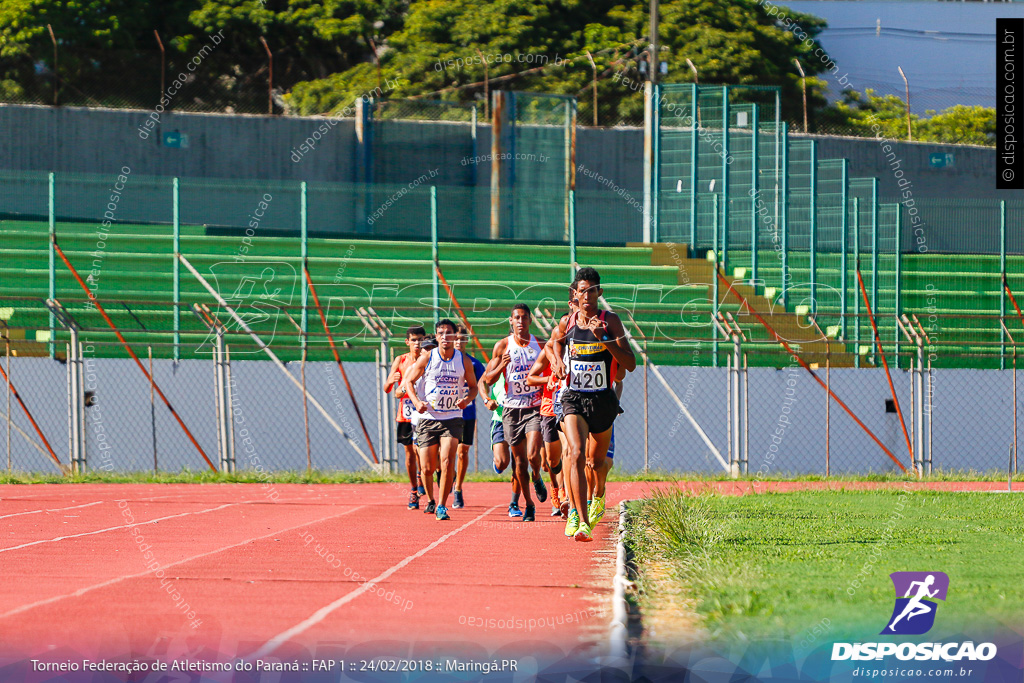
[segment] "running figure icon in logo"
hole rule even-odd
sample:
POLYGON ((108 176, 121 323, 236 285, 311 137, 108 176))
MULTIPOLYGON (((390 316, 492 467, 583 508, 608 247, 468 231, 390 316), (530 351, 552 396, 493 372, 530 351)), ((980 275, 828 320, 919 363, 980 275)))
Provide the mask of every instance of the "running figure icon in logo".
POLYGON ((934 623, 937 604, 934 599, 945 601, 949 584, 949 577, 944 572, 895 572, 890 575, 895 587, 897 598, 889 624, 880 634, 920 635, 930 630, 934 623))

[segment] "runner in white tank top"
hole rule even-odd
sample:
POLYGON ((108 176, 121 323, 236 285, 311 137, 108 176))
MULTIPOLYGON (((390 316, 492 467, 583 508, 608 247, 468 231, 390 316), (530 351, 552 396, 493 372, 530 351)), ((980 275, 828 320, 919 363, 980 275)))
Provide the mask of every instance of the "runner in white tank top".
POLYGON ((448 520, 447 499, 451 492, 454 479, 457 448, 464 429, 462 410, 475 399, 477 392, 476 377, 469 357, 456 350, 454 344, 457 328, 451 320, 443 319, 434 324, 438 347, 427 354, 421 356, 408 372, 404 380, 404 386, 420 417, 416 430, 416 440, 420 456, 420 467, 429 501, 425 513, 436 513, 437 520, 448 520), (441 478, 439 499, 435 505, 433 494, 433 472, 439 469, 441 478))
MULTIPOLYGON (((547 500, 547 490, 541 477, 540 389, 529 385, 526 380, 529 372, 541 351, 541 344, 530 331, 531 315, 528 305, 515 304, 509 319, 513 333, 495 343, 493 355, 481 380, 490 385, 504 380, 506 391, 502 417, 504 436, 511 450, 515 477, 526 500, 526 508, 522 521, 535 521, 535 507, 528 487, 531 468, 533 485, 539 502, 547 500)), ((514 498, 509 507, 509 517, 515 517, 519 515, 518 503, 514 498)))
POLYGON ((510 362, 504 369, 504 375, 506 392, 503 407, 508 408, 526 408, 540 405, 542 394, 541 388, 527 384, 527 377, 529 372, 542 350, 535 336, 531 334, 527 345, 523 346, 516 338, 515 334, 510 334, 506 340, 506 351, 510 357, 510 362))

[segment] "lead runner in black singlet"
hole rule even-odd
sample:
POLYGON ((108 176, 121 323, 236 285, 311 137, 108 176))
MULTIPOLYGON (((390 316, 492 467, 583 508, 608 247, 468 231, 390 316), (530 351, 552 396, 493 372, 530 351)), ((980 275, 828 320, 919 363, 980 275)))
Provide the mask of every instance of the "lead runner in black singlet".
POLYGON ((576 291, 577 312, 562 320, 552 336, 550 346, 550 360, 554 374, 566 378, 566 388, 562 395, 563 429, 569 446, 563 457, 563 471, 570 502, 570 512, 565 534, 583 542, 591 540, 591 524, 587 510, 587 485, 585 469, 588 464, 595 470, 603 466, 611 436, 612 423, 618 414, 618 401, 613 386, 619 366, 630 372, 636 368, 635 356, 629 346, 621 320, 615 313, 598 310, 598 301, 603 292, 600 286, 600 276, 595 269, 588 267, 579 270, 572 283, 576 291), (597 442, 589 454, 586 446, 589 435, 597 442))

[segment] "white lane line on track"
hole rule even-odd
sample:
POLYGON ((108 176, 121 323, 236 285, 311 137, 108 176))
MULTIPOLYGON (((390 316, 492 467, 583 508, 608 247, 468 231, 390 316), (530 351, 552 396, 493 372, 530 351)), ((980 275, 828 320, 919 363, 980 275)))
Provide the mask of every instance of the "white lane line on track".
POLYGON ((44 512, 54 512, 72 509, 87 507, 100 504, 105 501, 97 501, 89 503, 59 508, 34 510, 4 515, 0 515, 0 519, 25 515, 38 514, 44 512))
POLYGON ((245 658, 246 661, 267 656, 291 638, 298 635, 320 622, 338 608, 350 602, 369 590, 371 586, 379 583, 407 565, 417 559, 496 510, 502 506, 494 506, 476 518, 456 529, 446 534, 419 551, 405 558, 376 577, 364 583, 359 587, 313 613, 310 617, 272 638, 257 651, 245 658))
POLYGON ((65 536, 60 536, 50 539, 44 539, 9 547, 0 548, 0 553, 11 551, 42 544, 55 542, 103 533, 114 530, 123 529, 151 524, 158 522, 185 516, 203 514, 209 512, 217 511, 232 506, 245 504, 252 501, 245 501, 240 503, 230 503, 203 510, 186 512, 154 519, 143 522, 139 522, 115 526, 102 529, 65 536))
POLYGON ((32 609, 59 601, 67 598, 78 597, 94 590, 100 589, 128 579, 140 578, 160 570, 183 564, 231 549, 265 538, 340 517, 359 510, 366 506, 357 506, 335 515, 331 515, 296 525, 244 540, 239 542, 163 565, 155 569, 119 577, 86 587, 67 594, 48 598, 13 609, 0 615, 0 619, 15 615, 32 609))

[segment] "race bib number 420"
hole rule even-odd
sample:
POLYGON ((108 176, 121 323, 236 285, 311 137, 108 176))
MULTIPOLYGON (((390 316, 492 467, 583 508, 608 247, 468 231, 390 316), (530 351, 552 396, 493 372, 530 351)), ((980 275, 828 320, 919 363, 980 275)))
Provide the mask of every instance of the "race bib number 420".
POLYGON ((604 362, 588 362, 576 360, 571 360, 569 373, 570 379, 569 387, 578 391, 597 391, 607 388, 608 384, 604 362))

